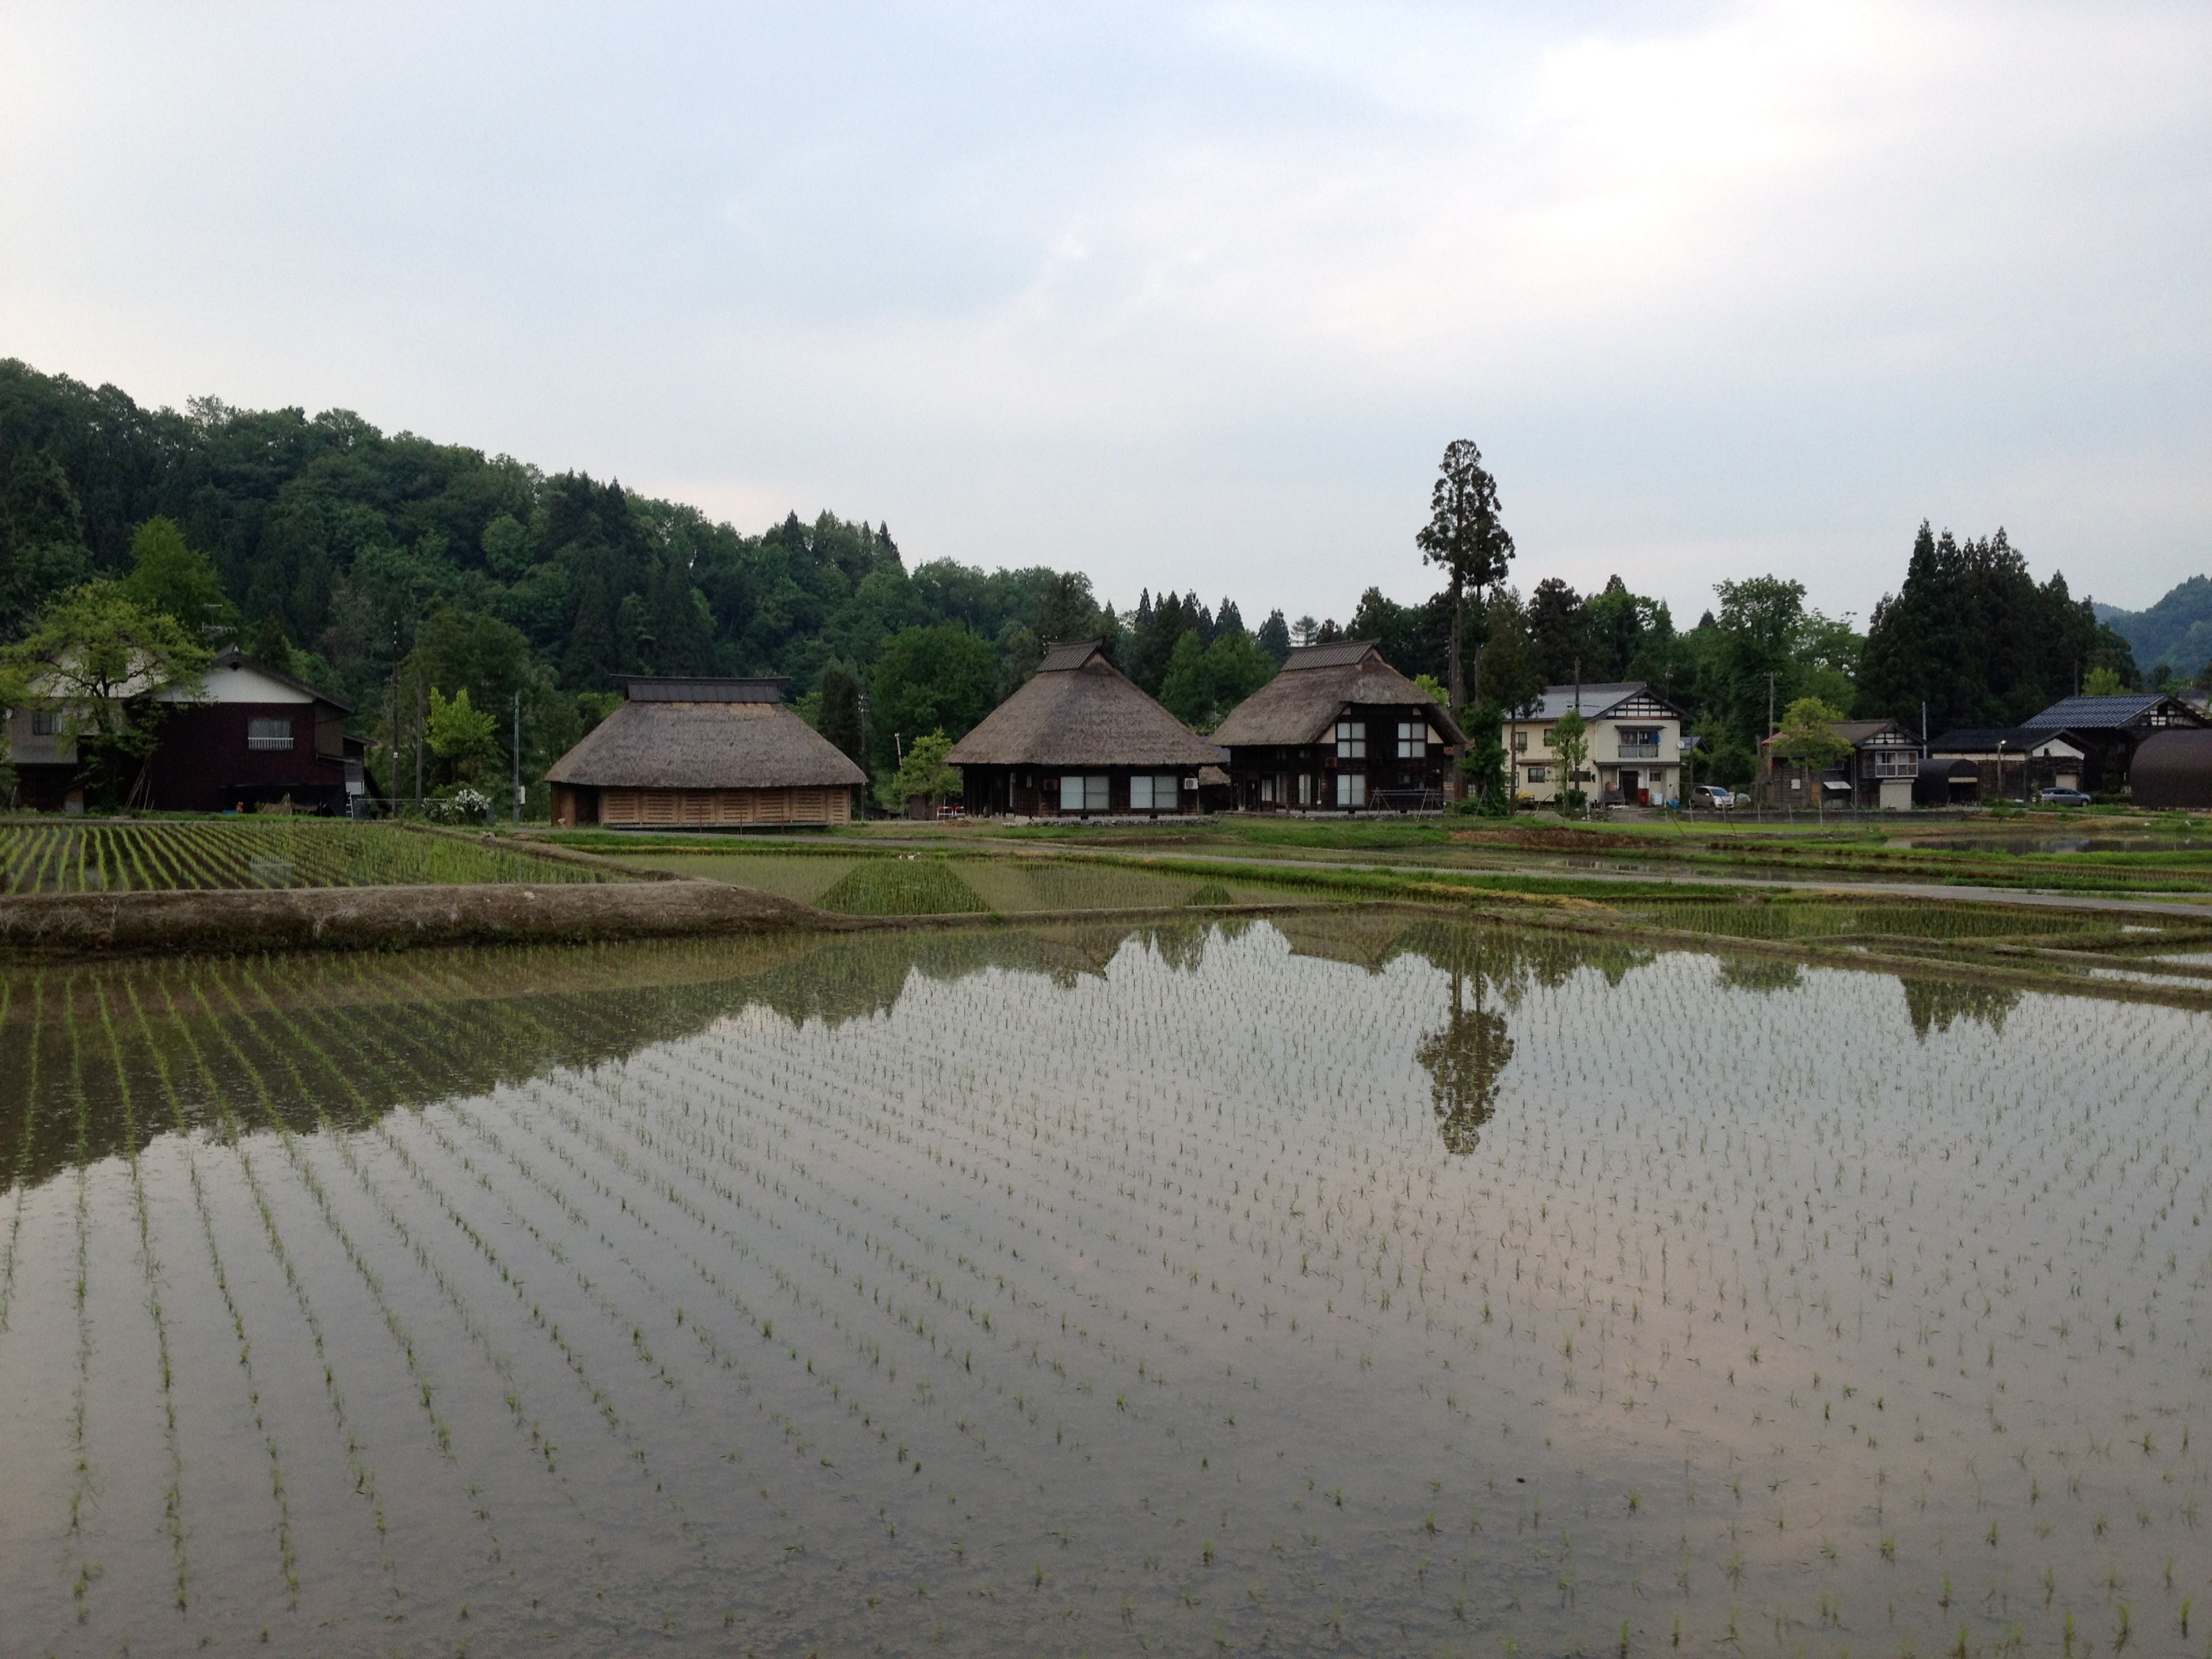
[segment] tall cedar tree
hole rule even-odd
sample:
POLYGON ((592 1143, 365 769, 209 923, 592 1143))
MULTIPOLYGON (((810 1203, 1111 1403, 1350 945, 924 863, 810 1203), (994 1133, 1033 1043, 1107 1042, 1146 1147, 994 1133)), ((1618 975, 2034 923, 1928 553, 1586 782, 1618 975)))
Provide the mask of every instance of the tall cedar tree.
POLYGON ((1464 632, 1467 590, 1474 589, 1479 604, 1487 587, 1504 580, 1514 552, 1512 539, 1502 524, 1496 481, 1482 465, 1480 450, 1472 441, 1457 440, 1447 446, 1431 494, 1431 520, 1415 537, 1425 561, 1444 569, 1453 605, 1453 623, 1449 638, 1447 684, 1454 709, 1465 706, 1467 692, 1461 649, 1464 632))

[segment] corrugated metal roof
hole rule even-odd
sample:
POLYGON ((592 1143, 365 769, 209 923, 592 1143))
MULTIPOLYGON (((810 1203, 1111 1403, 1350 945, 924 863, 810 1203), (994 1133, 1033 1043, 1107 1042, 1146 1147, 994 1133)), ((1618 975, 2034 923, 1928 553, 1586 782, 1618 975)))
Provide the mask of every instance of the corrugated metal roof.
POLYGON ((2178 700, 2158 693, 2133 693, 2103 696, 2079 696, 2063 699, 2043 711, 2027 724, 2036 727, 2071 727, 2080 730, 2107 730, 2126 726, 2168 702, 2186 716, 2202 717, 2199 712, 2178 700))
POLYGON ((1048 643, 1036 672, 1066 672, 1080 669, 1091 657, 1101 651, 1101 641, 1094 639, 1082 641, 1059 641, 1048 643))
POLYGON ((1290 651, 1280 672, 1291 672, 1311 669, 1340 667, 1355 664, 1378 648, 1379 641, 1373 639, 1349 640, 1294 647, 1290 651))
POLYGON ((636 676, 624 679, 628 700, 641 702, 781 702, 785 677, 650 677, 636 676))

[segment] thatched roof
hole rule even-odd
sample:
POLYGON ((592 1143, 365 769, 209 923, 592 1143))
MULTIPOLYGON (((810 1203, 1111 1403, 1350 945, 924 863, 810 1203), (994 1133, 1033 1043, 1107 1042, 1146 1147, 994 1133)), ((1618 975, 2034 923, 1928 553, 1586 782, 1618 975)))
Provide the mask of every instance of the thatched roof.
POLYGON ((1224 751, 1195 734, 1117 671, 1093 641, 1051 645, 1035 675, 951 750, 948 759, 954 765, 1006 765, 1194 768, 1223 763, 1224 751))
POLYGON ((768 700, 775 681, 635 681, 629 685, 629 698, 555 764, 546 775, 550 782, 604 787, 718 789, 726 788, 840 787, 865 783, 866 776, 858 766, 780 702, 768 700), (674 701, 672 690, 695 700, 674 701))
POLYGON ((1447 743, 1460 744, 1465 738, 1445 709, 1425 690, 1389 665, 1373 641, 1355 641, 1292 649, 1281 671, 1265 686, 1232 709, 1212 735, 1224 746, 1302 745, 1322 741, 1341 709, 1347 706, 1425 706, 1427 721, 1447 743))

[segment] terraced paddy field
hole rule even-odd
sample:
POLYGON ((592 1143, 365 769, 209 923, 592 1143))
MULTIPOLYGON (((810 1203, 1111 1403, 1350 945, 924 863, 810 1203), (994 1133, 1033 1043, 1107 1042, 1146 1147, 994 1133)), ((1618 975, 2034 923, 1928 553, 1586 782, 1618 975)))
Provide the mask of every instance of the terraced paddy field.
POLYGON ((0 894, 204 890, 501 882, 566 883, 622 879, 620 873, 549 859, 513 844, 468 840, 380 823, 270 817, 92 823, 32 818, 0 822, 0 894))
POLYGON ((947 858, 912 854, 651 853, 615 854, 621 865, 755 888, 836 912, 860 915, 907 915, 996 912, 1000 914, 1166 908, 1192 903, 1262 902, 1283 898, 1282 890, 1255 882, 1228 883, 1110 865, 1025 858, 947 858))
POLYGON ((2208 1651, 2211 1024, 2181 1009, 1496 927, 1399 911, 1243 921, 0 970, 0 1598, 10 1652, 740 1652, 1970 1654, 2208 1651))

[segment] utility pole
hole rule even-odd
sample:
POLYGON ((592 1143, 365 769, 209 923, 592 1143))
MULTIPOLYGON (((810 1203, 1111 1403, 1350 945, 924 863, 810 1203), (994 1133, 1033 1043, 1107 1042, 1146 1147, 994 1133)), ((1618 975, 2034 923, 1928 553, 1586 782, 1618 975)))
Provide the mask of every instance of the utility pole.
POLYGON ((422 808, 423 791, 423 748, 427 713, 424 690, 418 675, 414 744, 414 777, 415 808, 419 817, 422 808))
POLYGON ((392 660, 389 709, 390 716, 389 738, 391 757, 388 775, 387 799, 395 811, 399 799, 398 767, 400 763, 399 709, 400 625, 396 615, 392 625, 392 660))
POLYGON ((520 689, 514 693, 512 740, 513 769, 513 791, 511 799, 511 822, 520 826, 523 798, 520 775, 520 689))

